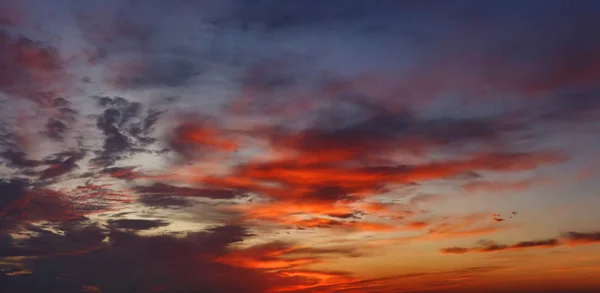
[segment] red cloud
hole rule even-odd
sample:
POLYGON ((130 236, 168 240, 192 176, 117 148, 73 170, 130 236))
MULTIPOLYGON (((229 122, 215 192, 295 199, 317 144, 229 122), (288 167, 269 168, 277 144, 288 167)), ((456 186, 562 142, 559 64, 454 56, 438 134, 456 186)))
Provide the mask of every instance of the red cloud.
POLYGON ((228 137, 216 126, 204 121, 197 121, 185 121, 181 123, 175 128, 170 140, 170 144, 173 149, 183 155, 193 157, 198 156, 204 152, 232 152, 236 151, 238 146, 236 141, 228 137))
POLYGON ((0 71, 0 89, 11 96, 28 99, 43 106, 52 106, 55 96, 59 93, 67 89, 69 81, 64 66, 63 61, 56 49, 23 37, 13 38, 3 31, 0 31, 0 51, 3 51, 0 61, 3 65, 0 71))

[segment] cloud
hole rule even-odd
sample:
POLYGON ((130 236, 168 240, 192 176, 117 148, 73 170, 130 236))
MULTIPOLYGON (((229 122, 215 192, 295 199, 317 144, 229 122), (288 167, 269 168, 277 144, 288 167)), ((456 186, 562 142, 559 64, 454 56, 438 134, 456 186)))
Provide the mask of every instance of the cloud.
POLYGON ((319 263, 329 256, 337 256, 356 257, 362 254, 351 248, 341 248, 337 247, 329 248, 297 247, 290 243, 280 242, 269 242, 271 243, 262 244, 240 249, 234 249, 227 254, 216 259, 217 261, 239 267, 282 270, 287 270, 311 264, 319 263))
POLYGON ((162 194, 145 194, 138 197, 137 201, 145 206, 155 208, 164 208, 168 209, 173 208, 180 208, 194 205, 188 198, 177 196, 166 196, 162 194))
POLYGON ((22 168, 35 167, 41 164, 39 163, 41 162, 27 158, 27 154, 21 151, 8 150, 0 153, 0 157, 6 161, 9 167, 18 168, 22 168))
POLYGON ((487 144, 500 139, 504 136, 519 129, 511 125, 504 125, 501 121, 497 121, 492 118, 480 119, 471 118, 433 119, 425 119, 417 117, 413 112, 407 109, 398 110, 383 104, 374 104, 366 98, 341 102, 346 107, 337 107, 321 115, 312 126, 298 132, 275 131, 267 135, 275 148, 292 150, 306 154, 313 153, 313 159, 335 160, 339 159, 344 160, 357 159, 368 154, 372 156, 378 155, 383 156, 397 150, 396 145, 403 145, 403 152, 423 153, 430 150, 429 148, 447 147, 471 143, 487 144))
POLYGON ((485 242, 483 246, 474 248, 454 247, 444 248, 440 251, 444 254, 461 254, 475 252, 484 253, 501 251, 508 250, 517 250, 535 248, 544 248, 555 247, 560 245, 559 240, 555 239, 545 239, 547 240, 525 241, 520 242, 510 245, 504 245, 498 244, 494 242, 485 242))
POLYGON ((403 165, 360 167, 352 167, 347 160, 339 163, 304 163, 301 158, 295 158, 259 163, 250 163, 241 166, 228 178, 213 177, 202 179, 205 184, 225 187, 229 185, 256 190, 274 198, 303 198, 307 200, 338 201, 351 194, 366 195, 377 192, 387 185, 394 184, 406 184, 424 181, 449 178, 477 170, 497 172, 516 172, 534 169, 542 165, 559 163, 565 161, 565 156, 559 153, 495 153, 476 155, 469 158, 427 163, 419 165, 403 165), (262 188, 259 181, 276 182, 286 188, 268 187, 262 188))
POLYGON ((162 112, 153 110, 149 110, 144 114, 141 103, 136 102, 132 102, 120 97, 111 98, 109 97, 94 97, 97 101, 99 106, 105 110, 101 113, 96 120, 96 127, 101 131, 104 136, 104 141, 101 150, 97 152, 97 157, 91 159, 93 163, 105 166, 110 166, 122 159, 135 153, 144 152, 148 151, 147 147, 154 143, 156 139, 151 137, 151 133, 162 112))
POLYGON ((170 224, 166 221, 158 220, 132 219, 119 219, 117 220, 109 220, 108 222, 110 226, 117 228, 125 229, 140 230, 147 230, 166 226, 170 224))
POLYGON ((52 190, 42 189, 29 189, 29 184, 19 180, 11 180, 0 185, 4 194, 6 192, 6 200, 2 202, 0 213, 0 219, 2 223, 2 229, 12 230, 23 224, 43 221, 56 222, 73 219, 77 219, 81 217, 90 209, 94 209, 94 206, 86 206, 85 203, 79 203, 75 206, 61 193, 52 190))
POLYGON ((480 253, 493 252, 509 250, 518 250, 534 248, 548 248, 560 246, 567 246, 586 245, 600 243, 600 233, 596 232, 572 232, 561 233, 561 237, 556 238, 528 241, 523 241, 508 245, 499 244, 492 241, 480 241, 480 246, 471 248, 459 247, 450 247, 441 249, 442 254, 462 254, 475 252, 480 253))
POLYGON ((133 202, 129 195, 121 191, 115 191, 107 186, 91 185, 82 185, 71 189, 65 188, 58 190, 36 186, 35 181, 14 178, 12 179, 0 179, 0 191, 3 195, 0 204, 0 230, 7 231, 16 231, 28 225, 44 222, 57 223, 80 219, 91 214, 110 211, 121 207, 121 205, 133 202))
POLYGON ((216 199, 234 199, 243 196, 244 194, 236 190, 222 189, 213 189, 201 188, 183 187, 175 186, 162 183, 156 183, 149 186, 138 186, 134 189, 140 194, 145 195, 163 196, 167 197, 171 196, 186 197, 192 197, 216 199))
POLYGON ((190 121, 183 121, 176 126, 169 141, 170 147, 179 154, 187 158, 194 158, 214 152, 223 152, 228 153, 236 151, 238 147, 237 143, 232 139, 227 137, 224 132, 220 131, 216 125, 207 120, 203 121, 195 119, 190 121))
POLYGON ((3 30, 0 33, 0 49, 3 53, 0 61, 3 65, 0 71, 0 90, 10 96, 29 100, 43 106, 51 106, 53 100, 57 94, 66 89, 68 80, 64 63, 57 49, 42 43, 27 38, 23 36, 15 37, 3 30))
POLYGON ((50 138, 56 141, 63 141, 65 138, 65 136, 72 127, 67 126, 76 121, 78 113, 78 111, 72 108, 71 103, 62 97, 59 97, 54 99, 52 106, 55 110, 56 113, 47 119, 45 126, 45 130, 41 132, 50 138))
POLYGON ((599 243, 600 241, 600 232, 576 232, 570 231, 572 232, 567 232, 563 234, 563 237, 572 245, 586 244, 590 244, 599 243))
MULTIPOLYGON (((443 194, 447 186, 473 191, 524 191, 540 182, 523 180, 524 173, 566 162, 571 156, 569 145, 580 140, 546 142, 566 126, 589 125, 599 117, 597 96, 598 42, 589 38, 596 20, 570 7, 589 4, 535 4, 487 6, 476 1, 449 4, 444 1, 421 3, 322 1, 285 5, 275 1, 140 1, 105 1, 101 3, 69 3, 30 5, 31 9, 58 10, 61 32, 64 12, 72 8, 79 33, 60 34, 65 51, 20 35, 18 14, 0 9, 0 23, 7 31, 0 33, 0 92, 9 98, 0 112, 0 255, 0 282, 13 292, 61 291, 120 292, 358 292, 443 291, 472 284, 478 277, 501 268, 482 267, 364 279, 349 273, 315 268, 340 265, 341 259, 378 254, 380 244, 411 243, 488 235, 516 227, 507 216, 466 210, 437 204, 454 198, 443 194), (166 117, 164 108, 177 106, 195 115, 166 117), (12 112, 16 99, 34 101, 35 107, 12 112), (70 87, 71 73, 81 73, 82 87, 70 87), (212 80, 205 92, 195 91, 205 77, 212 80), (65 60, 59 54, 79 50, 76 57, 65 60), (79 100, 92 92, 111 95, 79 100), (3 127, 13 123, 14 133, 3 127), (87 63, 75 63, 82 55, 87 63)), ((567 232, 560 237, 511 243, 483 241, 471 247, 449 247, 441 250, 447 254, 484 253, 598 243, 596 232, 567 232)), ((41 26, 30 28, 37 33, 56 28, 43 14, 32 13, 41 26)))
POLYGON ((276 242, 243 248, 235 248, 231 246, 251 236, 244 228, 237 226, 219 226, 193 233, 144 236, 135 233, 141 222, 127 222, 124 228, 135 228, 122 230, 110 225, 106 230, 85 221, 72 221, 56 226, 52 229, 34 228, 36 233, 26 238, 17 239, 11 238, 2 244, 4 256, 27 256, 20 262, 21 270, 32 271, 26 278, 16 275, 0 275, 6 290, 32 292, 42 288, 59 288, 66 291, 76 291, 84 287, 92 287, 103 292, 119 292, 125 290, 136 292, 151 292, 159 287, 161 292, 181 292, 197 290, 201 288, 215 292, 277 292, 310 288, 355 279, 343 272, 301 269, 299 265, 318 262, 327 257, 336 255, 357 256, 355 249, 335 247, 299 247, 288 243, 276 242), (230 282, 233 277, 239 282, 230 282))
POLYGON ((200 288, 214 292, 231 292, 235 291, 254 292, 265 292, 268 287, 268 278, 264 273, 255 270, 231 267, 211 260, 212 256, 226 253, 229 245, 240 241, 248 235, 243 228, 231 226, 220 226, 201 232, 193 233, 179 237, 173 235, 141 236, 130 232, 111 230, 89 230, 85 233, 77 232, 92 228, 78 227, 66 229, 64 236, 48 231, 39 236, 35 236, 25 241, 22 246, 27 247, 52 240, 57 246, 42 246, 46 249, 61 251, 78 250, 82 247, 99 246, 101 248, 79 253, 76 258, 69 254, 47 253, 42 256, 25 259, 22 265, 34 273, 26 278, 3 277, 4 288, 10 291, 21 291, 32 292, 42 288, 57 288, 69 292, 76 292, 83 286, 95 286, 103 292, 118 292, 126 290, 137 292, 151 292, 157 288, 163 288, 163 292, 178 292, 196 290, 200 288), (236 278, 239 282, 230 282, 232 277, 236 278), (109 242, 101 242, 106 238, 109 242))
MULTIPOLYGON (((493 118, 437 119, 423 118, 409 110, 389 107, 361 97, 343 103, 332 109, 328 107, 304 128, 267 127, 232 133, 211 123, 197 122, 177 127, 171 141, 172 148, 184 154, 210 152, 230 152, 238 148, 236 142, 244 136, 262 139, 271 155, 263 159, 242 161, 222 175, 201 175, 188 177, 191 182, 212 188, 242 189, 271 201, 240 209, 248 220, 258 220, 301 228, 339 228, 357 231, 394 231, 408 228, 403 224, 366 220, 346 221, 325 217, 335 209, 342 213, 351 213, 356 209, 342 207, 383 194, 397 186, 415 184, 425 184, 436 180, 459 181, 472 179, 468 176, 482 172, 511 173, 533 170, 543 166, 562 163, 569 158, 562 151, 540 150, 520 150, 510 144, 509 136, 522 129, 493 118), (391 158, 402 155, 416 157, 413 163, 400 162, 391 158), (481 151, 459 152, 466 144, 480 147, 481 151), (434 159, 429 158, 440 151, 452 155, 434 159), (494 148, 495 144, 503 145, 505 148, 494 148)), ((384 213, 374 211, 373 218, 383 217, 384 213)), ((489 233, 496 230, 488 227, 485 231, 489 233)), ((474 234, 483 233, 477 229, 474 234)))
POLYGON ((48 168, 41 171, 39 179, 44 180, 50 178, 57 177, 69 173, 78 168, 77 162, 83 159, 86 153, 75 153, 69 157, 64 160, 57 162, 52 162, 52 165, 48 168))

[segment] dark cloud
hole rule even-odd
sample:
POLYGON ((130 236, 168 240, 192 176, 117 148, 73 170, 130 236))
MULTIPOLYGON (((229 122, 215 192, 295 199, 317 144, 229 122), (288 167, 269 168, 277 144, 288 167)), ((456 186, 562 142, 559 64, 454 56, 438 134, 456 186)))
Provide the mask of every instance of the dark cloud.
POLYGON ((403 146, 403 151, 410 153, 424 153, 442 148, 462 147, 466 144, 476 144, 487 146, 500 143, 523 128, 518 125, 503 122, 496 117, 478 118, 467 118, 427 119, 418 117, 410 110, 405 109, 399 110, 383 105, 372 104, 365 99, 354 99, 335 106, 334 109, 322 113, 311 126, 298 132, 277 130, 267 134, 272 144, 277 147, 307 153, 326 153, 346 154, 347 159, 361 159, 367 156, 376 157, 384 157, 390 152, 397 150, 397 146, 403 146))
POLYGON ((13 202, 23 195, 25 191, 28 186, 29 182, 21 179, 2 179, 0 182, 0 192, 2 195, 0 198, 0 210, 3 210, 10 205, 9 204, 13 202))
POLYGON ((34 236, 22 239, 10 239, 10 244, 3 253, 2 257, 19 256, 35 256, 39 257, 48 256, 59 254, 67 254, 94 247, 101 245, 101 241, 106 238, 106 232, 100 228, 90 223, 87 219, 66 221, 52 227, 55 231, 59 231, 61 234, 52 231, 40 226, 30 226, 25 230, 36 235, 34 236))
POLYGON ((511 246, 511 247, 516 248, 526 248, 530 247, 549 246, 555 246, 559 244, 559 241, 556 239, 546 239, 548 240, 529 241, 525 241, 519 242, 511 246))
POLYGON ((483 240, 479 242, 480 246, 476 247, 469 248, 463 247, 454 247, 444 248, 440 251, 445 254, 462 254, 476 252, 480 253, 495 252, 509 250, 515 250, 535 248, 547 248, 559 246, 563 244, 560 239, 556 239, 549 239, 529 241, 522 241, 511 245, 507 245, 499 244, 495 242, 491 241, 483 241, 483 240))
POLYGON ((3 278, 4 288, 10 292, 35 292, 48 289, 66 292, 79 292, 83 286, 95 286, 103 292, 151 292, 159 287, 161 292, 266 292, 270 283, 267 276, 259 270, 233 267, 225 264, 213 261, 214 258, 227 253, 229 245, 238 242, 247 237, 247 233, 243 228, 232 226, 221 226, 201 232, 179 235, 140 236, 131 232, 109 230, 99 234, 93 229, 83 232, 85 228, 79 228, 78 232, 69 231, 62 236, 49 232, 30 239, 23 243, 24 247, 31 247, 33 243, 43 243, 51 239, 57 246, 43 245, 48 248, 57 248, 59 244, 77 243, 77 246, 68 245, 72 250, 61 248, 65 253, 51 253, 41 257, 25 259, 23 267, 30 270, 34 273, 24 278, 19 277, 3 278), (235 278, 238 282, 231 282, 231 278, 235 278), (100 242, 106 237, 108 242, 100 242))
POLYGON ((77 162, 83 159, 86 153, 82 152, 80 153, 73 153, 67 158, 61 161, 60 157, 69 153, 64 153, 55 155, 53 159, 46 159, 46 162, 48 162, 52 165, 50 167, 41 171, 39 179, 42 180, 59 176, 69 173, 78 168, 77 162))
POLYGON ((12 181, 2 187, 8 190, 3 205, 0 216, 1 225, 3 229, 14 229, 21 225, 32 222, 48 221, 51 222, 58 222, 66 220, 81 218, 88 210, 93 210, 93 206, 86 206, 85 203, 78 203, 74 205, 64 194, 54 191, 46 189, 29 189, 29 186, 24 186, 22 182, 18 182, 12 181))
POLYGON ((162 183, 156 183, 149 186, 139 186, 135 187, 136 192, 141 195, 161 196, 170 197, 195 197, 199 198, 222 199, 232 199, 244 196, 244 193, 236 190, 223 189, 196 188, 175 186, 162 183))
POLYGON ((42 131, 45 135, 52 139, 56 141, 63 141, 67 132, 70 128, 68 125, 74 122, 78 113, 79 112, 71 108, 70 102, 65 99, 61 97, 57 97, 53 102, 51 106, 55 108, 56 114, 51 117, 47 119, 45 126, 45 131, 42 131))
POLYGON ((585 244, 600 243, 600 232, 576 232, 570 231, 572 232, 567 232, 562 235, 566 240, 574 244, 579 244, 577 243, 585 244))
POLYGON ((83 219, 86 215, 103 211, 108 211, 116 205, 125 202, 125 197, 118 192, 101 186, 79 186, 73 189, 64 188, 59 191, 38 184, 37 180, 14 179, 0 179, 0 231, 6 231, 17 232, 31 224, 48 223, 67 223, 71 221, 83 219))
POLYGON ((120 219, 116 220, 111 220, 108 222, 112 227, 124 229, 139 230, 146 230, 155 228, 162 227, 169 225, 169 223, 165 221, 159 220, 132 219, 120 219))
POLYGON ((138 178, 139 173, 134 170, 138 167, 132 166, 128 166, 126 167, 111 167, 105 168, 100 171, 102 172, 100 173, 107 174, 113 178, 120 179, 129 180, 133 180, 137 178, 138 178))
POLYGON ((27 168, 39 166, 40 162, 36 160, 28 159, 26 154, 24 152, 17 150, 8 150, 0 153, 0 157, 6 161, 7 166, 15 168, 27 168))
POLYGON ((97 101, 98 105, 104 109, 103 113, 99 115, 96 121, 96 126, 103 134, 105 138, 103 143, 102 150, 97 152, 97 157, 93 158, 92 162, 106 166, 110 166, 122 159, 139 152, 148 152, 147 147, 157 140, 151 136, 154 126, 163 112, 152 110, 144 112, 140 103, 136 102, 131 102, 123 98, 119 97, 112 98, 108 97, 94 97, 97 101))
POLYGON ((445 248, 441 249, 441 252, 447 254, 460 254, 467 253, 471 250, 469 248, 461 247, 447 247, 449 248, 445 248))
POLYGON ((148 207, 157 208, 180 208, 190 206, 194 203, 188 198, 177 196, 166 196, 162 194, 143 194, 138 197, 137 202, 138 202, 148 207))
POLYGON ((66 124, 63 121, 52 118, 49 118, 45 126, 47 135, 51 138, 59 141, 63 139, 64 138, 64 134, 68 128, 66 124))

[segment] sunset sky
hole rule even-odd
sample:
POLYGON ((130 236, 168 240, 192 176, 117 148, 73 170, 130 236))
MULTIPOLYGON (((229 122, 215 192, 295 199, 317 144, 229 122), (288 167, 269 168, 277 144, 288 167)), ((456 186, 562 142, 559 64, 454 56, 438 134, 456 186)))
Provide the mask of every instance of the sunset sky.
POLYGON ((0 0, 0 293, 39 293, 101 292, 110 293, 438 293, 514 292, 519 293, 600 292, 600 17, 600 0, 413 0, 84 0, 0 0))

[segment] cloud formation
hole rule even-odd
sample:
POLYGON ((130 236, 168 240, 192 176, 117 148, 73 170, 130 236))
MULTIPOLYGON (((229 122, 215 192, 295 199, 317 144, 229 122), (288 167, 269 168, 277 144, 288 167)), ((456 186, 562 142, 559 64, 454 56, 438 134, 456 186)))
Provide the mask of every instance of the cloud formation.
POLYGON ((599 5, 590 1, 544 1, 483 3, 479 1, 312 1, 297 2, 229 0, 199 1, 114 0, 81 2, 32 0, 22 3, 8 0, 0 4, 0 276, 1 292, 247 292, 288 293, 481 292, 493 290, 532 292, 531 288, 562 290, 566 292, 600 288, 596 277, 600 263, 593 255, 599 243, 593 165, 600 113, 598 90, 600 79, 597 33, 599 5), (514 235, 537 235, 539 231, 557 231, 558 236, 514 242, 514 235), (438 254, 486 254, 450 258, 438 254), (456 245, 486 237, 472 246, 456 245))
POLYGON ((441 249, 441 252, 445 254, 461 254, 474 252, 483 253, 510 250, 518 250, 534 248, 549 248, 561 246, 571 246, 595 244, 600 242, 599 233, 597 232, 576 232, 572 231, 561 234, 561 237, 542 240, 523 241, 508 245, 499 244, 492 241, 480 241, 480 246, 471 248, 461 247, 450 247, 441 249))

